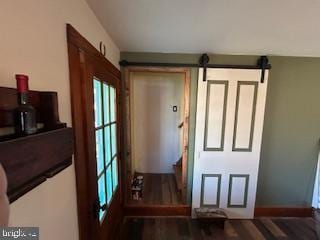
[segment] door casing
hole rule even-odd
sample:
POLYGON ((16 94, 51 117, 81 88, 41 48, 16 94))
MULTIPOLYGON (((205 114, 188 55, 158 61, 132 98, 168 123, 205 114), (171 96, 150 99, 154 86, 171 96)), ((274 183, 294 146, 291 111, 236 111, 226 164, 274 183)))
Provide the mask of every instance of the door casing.
MULTIPOLYGON (((191 71, 187 68, 158 67, 138 67, 130 66, 125 68, 124 73, 124 83, 123 89, 125 89, 123 98, 125 102, 124 113, 126 117, 126 125, 125 123, 126 133, 125 137, 126 141, 126 159, 123 172, 124 174, 123 179, 126 179, 126 187, 123 188, 123 195, 127 197, 124 198, 127 199, 128 187, 130 187, 131 171, 132 168, 131 163, 131 137, 130 100, 130 73, 137 72, 169 73, 180 73, 184 74, 184 110, 183 133, 183 143, 182 166, 182 198, 186 203, 187 193, 187 173, 188 155, 189 133, 189 113, 190 105, 189 101, 190 87, 191 71)), ((181 207, 185 208, 185 203, 181 207)))

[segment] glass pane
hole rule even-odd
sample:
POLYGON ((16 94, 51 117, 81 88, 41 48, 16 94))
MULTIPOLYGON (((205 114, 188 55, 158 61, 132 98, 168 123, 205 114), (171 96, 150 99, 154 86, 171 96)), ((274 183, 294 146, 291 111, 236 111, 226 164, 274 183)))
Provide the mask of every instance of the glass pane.
POLYGON ((104 134, 105 140, 105 152, 106 160, 105 158, 106 163, 106 167, 107 165, 111 160, 111 154, 110 137, 110 126, 106 126, 104 129, 105 133, 104 131, 105 136, 104 134))
POLYGON ((102 124, 102 107, 101 86, 101 82, 95 79, 94 80, 94 89, 93 87, 94 93, 94 104, 95 122, 95 127, 101 126, 102 124))
MULTIPOLYGON (((105 176, 106 175, 102 174, 98 181, 98 193, 99 197, 100 205, 101 206, 105 204, 106 204, 106 199, 105 180, 105 176)), ((99 216, 100 222, 102 219, 105 211, 102 211, 100 208, 99 216)))
POLYGON ((117 158, 114 158, 112 164, 112 170, 113 186, 115 187, 113 187, 115 190, 118 184, 118 179, 117 164, 117 158))
POLYGON ((116 147, 117 149, 116 129, 116 124, 112 124, 111 127, 111 140, 112 152, 112 156, 114 156, 115 155, 117 150, 116 147))
POLYGON ((103 131, 104 130, 100 129, 96 131, 96 155, 97 167, 97 171, 98 175, 103 171, 104 165, 104 161, 103 144, 103 131))
POLYGON ((115 88, 111 86, 110 87, 110 114, 111 122, 117 121, 116 120, 116 107, 115 109, 116 97, 115 88))
POLYGON ((109 115, 110 115, 109 108, 109 88, 107 84, 103 83, 103 96, 104 112, 104 124, 108 124, 110 122, 110 118, 109 115))
POLYGON ((107 203, 109 204, 111 200, 113 192, 112 191, 112 183, 111 168, 111 164, 107 169, 106 175, 107 187, 107 203))

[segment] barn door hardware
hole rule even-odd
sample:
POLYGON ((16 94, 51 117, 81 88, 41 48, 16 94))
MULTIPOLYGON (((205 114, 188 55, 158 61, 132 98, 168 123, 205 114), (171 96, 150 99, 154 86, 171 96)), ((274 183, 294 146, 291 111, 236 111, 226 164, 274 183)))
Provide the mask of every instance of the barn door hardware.
POLYGON ((268 63, 269 61, 267 57, 268 56, 261 56, 258 60, 257 64, 261 69, 261 78, 260 82, 263 83, 264 83, 265 74, 265 70, 270 68, 271 67, 268 63))
POLYGON ((263 56, 259 57, 259 58, 256 65, 248 65, 226 64, 209 64, 209 59, 210 61, 208 54, 202 54, 200 58, 198 63, 177 63, 161 62, 163 63, 155 62, 130 62, 124 59, 119 62, 120 66, 125 67, 129 66, 152 67, 177 67, 200 68, 204 68, 203 77, 203 81, 207 80, 206 79, 206 72, 207 68, 218 68, 241 69, 261 69, 261 83, 263 83, 264 82, 265 70, 270 69, 271 69, 271 65, 269 63, 267 56, 263 56))
POLYGON ((207 54, 203 54, 200 58, 199 65, 200 63, 200 65, 203 69, 203 81, 206 81, 207 70, 207 66, 210 60, 209 56, 207 54))

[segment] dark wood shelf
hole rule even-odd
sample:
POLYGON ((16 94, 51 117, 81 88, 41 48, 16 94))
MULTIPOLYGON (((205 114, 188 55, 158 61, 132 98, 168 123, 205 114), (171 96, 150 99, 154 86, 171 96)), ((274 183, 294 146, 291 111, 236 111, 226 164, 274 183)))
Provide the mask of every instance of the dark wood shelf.
POLYGON ((48 178, 52 177, 67 167, 72 164, 73 144, 73 136, 71 127, 58 129, 28 136, 0 142, 0 152, 1 156, 0 161, 6 172, 8 180, 8 196, 11 203, 24 194, 40 184, 48 178))
MULTIPOLYGON (((58 109, 57 92, 48 92, 30 91, 30 103, 35 107, 37 114, 37 122, 42 124, 44 127, 35 134, 21 137, 19 137, 14 134, 0 136, 0 161, 6 173, 8 181, 8 189, 7 193, 11 203, 43 182, 57 174, 64 169, 72 164, 73 146, 73 133, 72 128, 67 128, 65 123, 61 123, 59 119, 58 109)), ((18 106, 17 99, 17 94, 16 89, 0 87, 0 128, 13 128, 14 118, 14 109, 18 106)))

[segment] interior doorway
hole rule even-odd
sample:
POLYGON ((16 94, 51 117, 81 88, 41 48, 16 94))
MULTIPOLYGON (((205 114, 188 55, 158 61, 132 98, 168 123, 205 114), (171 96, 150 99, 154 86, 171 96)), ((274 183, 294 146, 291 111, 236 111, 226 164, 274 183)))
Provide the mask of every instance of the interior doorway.
POLYGON ((125 170, 127 182, 126 191, 126 203, 130 206, 177 206, 186 205, 187 173, 188 126, 189 112, 189 96, 190 70, 181 68, 166 68, 130 67, 125 69, 126 109, 126 125, 127 131, 126 139, 127 153, 126 168, 125 170))

